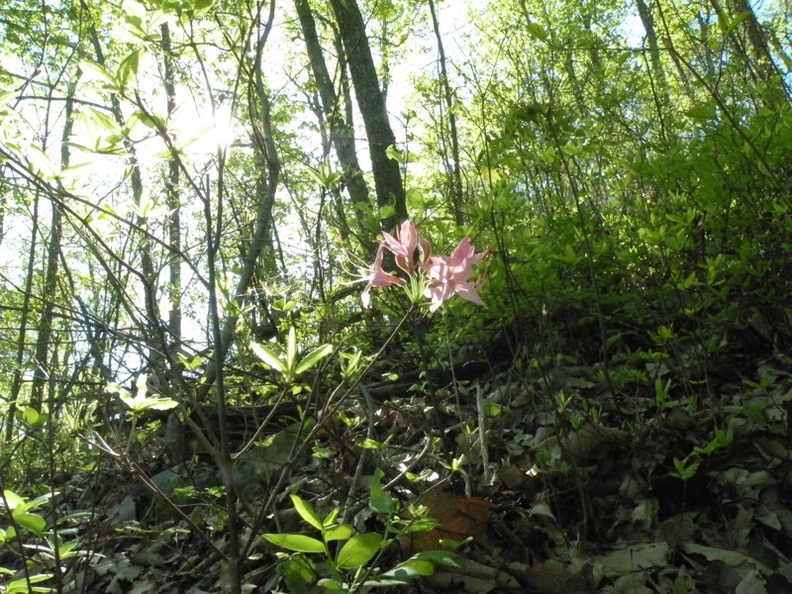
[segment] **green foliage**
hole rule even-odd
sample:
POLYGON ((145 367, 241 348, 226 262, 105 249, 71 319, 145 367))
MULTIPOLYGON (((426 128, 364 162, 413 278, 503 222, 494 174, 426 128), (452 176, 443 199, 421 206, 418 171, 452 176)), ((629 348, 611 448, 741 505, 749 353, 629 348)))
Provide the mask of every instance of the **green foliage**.
POLYGON ((297 378, 317 365, 323 359, 332 353, 333 347, 327 343, 309 351, 304 357, 298 359, 297 337, 295 326, 290 326, 285 351, 281 354, 272 348, 264 344, 253 342, 249 345, 256 356, 268 366, 279 374, 284 385, 289 386, 293 384, 297 378))
MULTIPOLYGON (((50 497, 44 496, 31 500, 26 499, 9 490, 3 490, 2 495, 2 516, 8 523, 5 528, 0 528, 0 550, 6 547, 10 548, 14 545, 23 545, 33 538, 43 536, 47 528, 47 522, 43 517, 31 511, 46 504, 50 497)), ((49 573, 37 573, 33 571, 26 572, 24 577, 5 582, 1 581, 3 575, 14 576, 16 572, 8 568, 0 567, 0 586, 3 592, 20 594, 34 592, 53 592, 54 588, 40 584, 51 579, 53 575, 49 573)))
POLYGON ((384 517, 385 527, 383 533, 370 532, 355 534, 352 525, 337 523, 341 509, 336 508, 322 518, 310 503, 295 495, 290 495, 295 511, 306 525, 319 532, 319 538, 297 533, 282 534, 268 533, 261 536, 271 543, 292 553, 280 555, 279 569, 289 592, 299 592, 315 583, 329 591, 359 592, 373 588, 407 584, 411 580, 432 574, 436 564, 453 564, 453 555, 448 552, 436 551, 417 554, 386 571, 376 565, 383 552, 407 534, 431 530, 435 526, 426 516, 426 511, 412 509, 413 517, 408 520, 398 517, 398 502, 382 488, 382 480, 384 473, 378 468, 372 478, 369 499, 369 508, 384 517), (318 555, 321 559, 321 567, 307 555, 318 555), (329 570, 331 577, 319 577, 324 570, 329 570))

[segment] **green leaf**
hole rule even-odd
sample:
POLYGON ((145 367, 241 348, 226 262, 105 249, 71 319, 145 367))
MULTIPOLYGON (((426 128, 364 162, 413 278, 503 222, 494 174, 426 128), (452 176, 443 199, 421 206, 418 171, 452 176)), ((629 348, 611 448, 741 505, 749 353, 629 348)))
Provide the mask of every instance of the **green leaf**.
POLYGON ((325 531, 324 538, 326 542, 334 541, 347 540, 352 537, 354 531, 352 526, 347 524, 342 524, 340 525, 332 526, 325 531))
POLYGON ((363 566, 375 556, 379 550, 383 539, 382 535, 378 533, 364 533, 351 538, 341 549, 338 554, 337 564, 340 569, 355 569, 363 566))
POLYGON ((297 343, 296 338, 296 329, 292 326, 290 326, 287 342, 286 363, 286 369, 296 374, 297 343))
POLYGON ((296 495, 290 495, 294 508, 304 521, 316 529, 321 531, 323 527, 322 521, 312 505, 308 502, 296 495))
POLYGON ((458 567, 457 556, 455 553, 448 551, 437 550, 435 551, 425 551, 415 555, 410 559, 429 561, 433 563, 450 567, 458 567))
POLYGON ((754 14, 750 11, 746 11, 739 14, 728 24, 723 32, 724 37, 728 35, 738 26, 743 22, 747 20, 754 14))
POLYGON ((105 83, 110 90, 115 90, 118 88, 118 84, 116 80, 103 66, 96 62, 84 58, 80 63, 80 69, 87 75, 89 79, 99 80, 105 83))
POLYGON ((165 129, 166 127, 166 122, 164 118, 155 114, 151 114, 141 110, 138 110, 131 115, 130 120, 136 120, 149 128, 154 130, 165 129))
POLYGON ((317 539, 305 535, 295 534, 281 534, 265 533, 263 538, 275 545, 295 552, 312 553, 326 553, 325 545, 317 539))
POLYGON ((18 93, 15 91, 0 93, 0 107, 4 106, 12 100, 17 98, 18 93))
POLYGON ((295 375, 298 375, 312 368, 322 359, 333 353, 333 348, 330 344, 325 344, 311 351, 297 366, 295 370, 295 375))
POLYGON ((371 485, 369 501, 369 507, 377 513, 386 514, 392 514, 395 510, 395 503, 393 497, 383 489, 381 481, 385 473, 381 469, 377 468, 374 474, 371 485))
POLYGON ((548 39, 548 34, 542 26, 536 23, 528 22, 525 26, 525 30, 528 34, 537 39, 546 43, 548 39))
POLYGON ((29 588, 29 584, 40 583, 52 578, 54 574, 40 574, 36 575, 32 575, 29 579, 24 578, 10 582, 10 583, 4 586, 5 590, 4 589, 5 594, 28 594, 31 592, 50 592, 55 590, 53 588, 45 587, 37 587, 29 588))
POLYGON ((46 528, 46 521, 38 515, 25 512, 13 514, 14 521, 20 526, 38 535, 42 534, 46 528))
POLYGON ((311 584, 316 580, 315 566, 311 559, 304 555, 294 555, 278 565, 278 571, 282 574, 287 587, 286 592, 308 592, 311 584))
POLYGON ((267 346, 256 342, 251 342, 250 345, 252 352, 267 365, 279 373, 283 373, 286 371, 286 367, 274 351, 267 346))
POLYGON ((323 530, 331 527, 335 525, 337 519, 340 514, 341 509, 338 507, 336 507, 323 519, 322 524, 323 530))
POLYGON ((138 72, 140 57, 140 49, 136 49, 123 59, 118 69, 117 78, 123 88, 136 78, 138 72))
POLYGON ((403 163, 403 157, 401 153, 398 148, 394 145, 389 145, 386 149, 386 155, 388 158, 401 164, 403 163))
POLYGON ((684 113, 689 117, 696 119, 714 119, 717 114, 715 106, 711 104, 707 105, 701 105, 691 108, 684 113))
POLYGON ((39 422, 42 416, 38 411, 32 408, 28 407, 23 410, 21 414, 22 420, 29 425, 34 427, 38 424, 44 424, 39 422))
POLYGON ((19 496, 15 493, 9 490, 4 490, 3 493, 4 499, 6 503, 9 510, 12 511, 19 506, 23 506, 25 502, 23 498, 19 496))
POLYGON ((400 564, 388 571, 382 574, 382 577, 399 579, 400 580, 410 580, 434 574, 435 567, 432 562, 425 560, 419 560, 412 558, 400 564))
POLYGON ((580 154, 582 148, 578 145, 569 143, 561 147, 562 152, 571 157, 580 154))

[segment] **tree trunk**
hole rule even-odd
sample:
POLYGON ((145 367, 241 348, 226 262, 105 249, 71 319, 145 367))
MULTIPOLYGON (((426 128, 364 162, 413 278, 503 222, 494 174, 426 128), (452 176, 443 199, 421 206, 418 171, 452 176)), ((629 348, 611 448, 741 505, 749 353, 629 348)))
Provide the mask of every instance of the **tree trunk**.
MULTIPOLYGON (((173 155, 168 161, 168 174, 165 183, 166 204, 170 214, 168 221, 169 246, 171 250, 171 255, 169 259, 169 276, 168 295, 170 306, 168 325, 169 337, 169 342, 174 351, 179 349, 182 338, 182 326, 181 295, 182 291, 181 270, 181 260, 176 254, 181 254, 181 203, 178 191, 180 172, 178 160, 173 155)), ((169 28, 167 23, 163 23, 161 27, 164 68, 164 85, 167 103, 167 114, 169 119, 176 109, 175 78, 173 63, 173 55, 169 28)))
POLYGON ((385 99, 379 83, 363 21, 357 2, 353 0, 330 0, 341 35, 359 110, 363 119, 368 141, 377 198, 378 207, 394 206, 394 215, 383 219, 382 224, 384 228, 392 228, 399 221, 407 218, 406 198, 400 171, 399 164, 387 156, 386 152, 389 146, 395 145, 395 136, 391 128, 386 110, 385 99))
POLYGON ((636 4, 640 18, 646 34, 646 42, 648 46, 651 66, 654 76, 652 77, 655 102, 659 119, 661 123, 661 130, 666 131, 665 120, 666 110, 670 104, 670 100, 666 75, 660 56, 659 44, 653 16, 650 9, 645 0, 636 0, 636 4))
POLYGON ((454 96, 449 81, 446 63, 446 58, 434 0, 429 0, 428 4, 438 48, 440 72, 440 82, 446 106, 449 128, 451 155, 450 164, 446 156, 446 169, 451 179, 451 188, 450 197, 451 207, 456 224, 461 226, 464 222, 462 209, 463 197, 463 189, 460 162, 460 153, 456 119, 454 111, 454 96))
MULTIPOLYGON (((353 204, 369 204, 368 190, 357 158, 354 135, 351 123, 346 121, 341 110, 341 106, 325 62, 321 46, 318 37, 314 18, 307 0, 295 0, 295 5, 300 22, 308 57, 321 100, 322 108, 328 123, 330 139, 334 147, 343 171, 345 185, 353 204)), ((360 210, 354 209, 360 214, 360 210)))

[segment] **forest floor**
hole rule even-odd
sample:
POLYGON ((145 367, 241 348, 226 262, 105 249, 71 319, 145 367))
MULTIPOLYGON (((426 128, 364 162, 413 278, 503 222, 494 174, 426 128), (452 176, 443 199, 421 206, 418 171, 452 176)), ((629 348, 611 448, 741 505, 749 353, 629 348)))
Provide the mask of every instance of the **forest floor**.
MULTIPOLYGON (((694 593, 778 594, 792 592, 792 361, 777 353, 711 376, 693 380, 691 363, 696 346, 691 344, 674 359, 656 354, 628 355, 610 369, 576 364, 570 357, 532 363, 435 389, 431 397, 403 386, 399 397, 369 398, 368 405, 351 403, 343 418, 357 421, 333 425, 305 455, 295 460, 272 513, 256 521, 256 507, 269 496, 289 456, 293 428, 282 429, 238 466, 242 537, 254 539, 244 573, 244 592, 286 591, 276 567, 276 548, 259 537, 260 532, 304 532, 285 493, 298 493, 324 514, 337 506, 358 531, 381 530, 381 522, 366 504, 374 468, 382 468, 404 510, 410 503, 425 505, 439 528, 399 540, 379 561, 385 570, 418 551, 441 547, 439 539, 470 540, 458 550, 455 566, 438 566, 434 574, 394 589, 399 592, 694 593), (377 447, 359 449, 365 438, 377 447)), ((192 528, 142 487, 138 478, 113 467, 71 478, 61 491, 74 513, 63 526, 80 535, 86 553, 67 564, 68 592, 144 593, 228 591, 227 566, 218 554, 228 551, 229 541, 216 470, 200 455, 178 466, 155 454, 139 469, 184 509, 195 524, 192 528), (196 536, 196 525, 215 546, 196 536)))

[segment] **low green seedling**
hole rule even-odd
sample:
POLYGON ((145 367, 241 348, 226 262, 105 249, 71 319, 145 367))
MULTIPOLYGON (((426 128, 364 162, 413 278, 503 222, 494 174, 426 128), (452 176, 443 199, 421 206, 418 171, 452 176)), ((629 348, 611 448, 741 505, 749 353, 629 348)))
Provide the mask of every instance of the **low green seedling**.
MULTIPOLYGON (((0 528, 0 546, 5 545, 13 541, 23 542, 23 533, 26 531, 36 536, 42 536, 47 526, 45 519, 31 511, 45 504, 51 496, 50 494, 31 500, 26 499, 9 490, 4 490, 0 502, 0 507, 8 516, 10 523, 6 528, 0 528)), ((50 592, 55 590, 49 586, 37 585, 52 578, 52 574, 35 574, 31 574, 24 577, 6 582, 0 581, 0 591, 4 594, 27 594, 33 592, 50 592)), ((4 567, 0 567, 0 575, 15 576, 16 572, 4 567)))
POLYGON ((338 522, 341 509, 335 508, 323 518, 310 503, 295 495, 290 496, 295 510, 307 527, 318 532, 317 536, 299 533, 278 534, 270 533, 262 535, 267 541, 290 552, 277 554, 281 560, 278 567, 289 592, 303 592, 315 583, 329 591, 360 592, 375 588, 403 585, 414 579, 432 574, 437 564, 454 565, 454 554, 446 551, 429 551, 416 554, 389 570, 381 571, 378 561, 389 547, 409 533, 432 530, 437 525, 419 511, 411 519, 402 519, 397 515, 398 503, 381 486, 382 471, 377 469, 370 492, 369 507, 375 512, 385 516, 385 528, 382 533, 370 532, 356 534, 352 525, 338 522))

